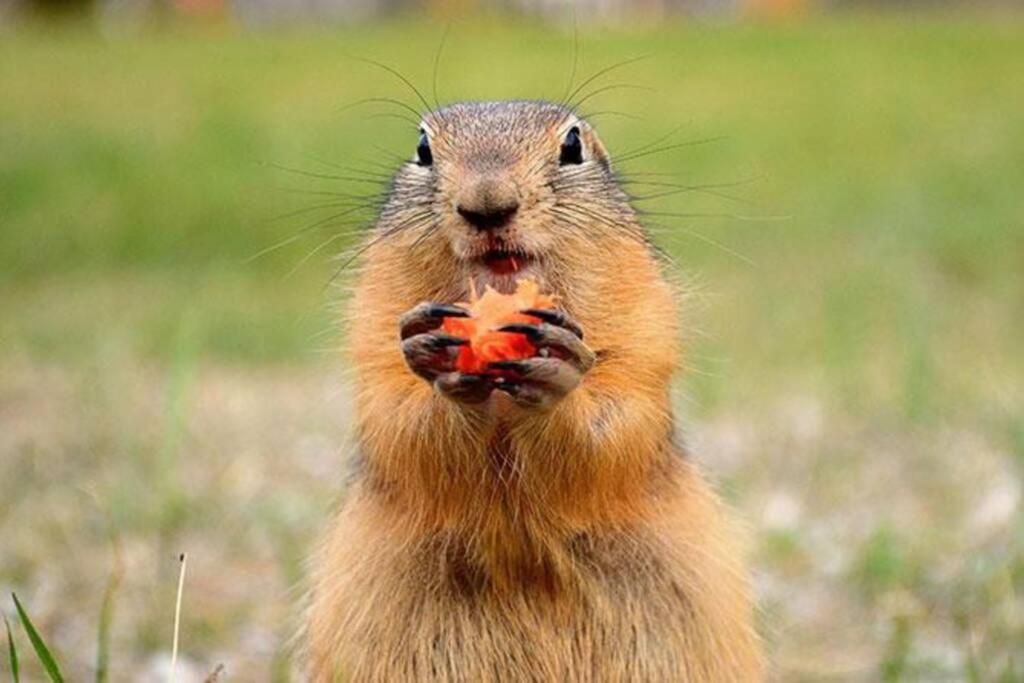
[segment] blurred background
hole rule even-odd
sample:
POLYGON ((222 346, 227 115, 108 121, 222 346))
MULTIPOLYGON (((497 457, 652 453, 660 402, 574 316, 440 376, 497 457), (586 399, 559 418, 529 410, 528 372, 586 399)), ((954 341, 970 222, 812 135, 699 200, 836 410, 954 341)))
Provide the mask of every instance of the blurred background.
MULTIPOLYGON (((873 2, 793 0, 436 0, 92 0, 0 0, 0 589, 16 591, 73 681, 88 679, 105 651, 114 680, 161 680, 169 659, 179 552, 189 553, 181 642, 187 679, 198 680, 222 663, 230 680, 291 680, 287 647, 300 601, 304 559, 340 488, 349 414, 338 311, 348 276, 337 257, 357 243, 387 173, 413 152, 417 132, 395 100, 422 107, 402 80, 363 59, 382 62, 437 99, 561 98, 573 84, 612 154, 651 151, 618 166, 676 275, 694 286, 685 314, 689 340, 677 401, 696 457, 749 524, 762 625, 777 681, 1024 681, 1024 524, 1020 515, 1024 438, 1024 12, 1018 2, 873 2)), ((26 638, 15 629, 27 680, 38 680, 26 638)))

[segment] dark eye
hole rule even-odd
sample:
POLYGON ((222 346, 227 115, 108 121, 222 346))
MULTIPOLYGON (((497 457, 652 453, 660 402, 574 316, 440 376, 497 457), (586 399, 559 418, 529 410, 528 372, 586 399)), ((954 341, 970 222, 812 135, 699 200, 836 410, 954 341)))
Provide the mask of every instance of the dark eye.
POLYGON ((428 137, 425 131, 421 129, 416 151, 417 155, 417 164, 421 166, 431 166, 433 162, 432 152, 429 143, 428 137))
POLYGON ((582 145, 579 128, 574 126, 567 133, 561 147, 560 156, 560 165, 573 164, 581 164, 583 161, 583 154, 582 145))

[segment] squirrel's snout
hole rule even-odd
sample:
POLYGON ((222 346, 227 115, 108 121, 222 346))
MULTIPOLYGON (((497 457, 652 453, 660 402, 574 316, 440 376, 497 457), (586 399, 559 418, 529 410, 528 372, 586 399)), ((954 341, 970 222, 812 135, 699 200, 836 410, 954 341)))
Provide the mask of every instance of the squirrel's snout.
POLYGON ((499 179, 484 177, 476 182, 469 184, 460 191, 456 199, 456 210, 465 220, 477 230, 486 231, 497 229, 506 225, 516 213, 519 207, 518 192, 512 183, 499 179))

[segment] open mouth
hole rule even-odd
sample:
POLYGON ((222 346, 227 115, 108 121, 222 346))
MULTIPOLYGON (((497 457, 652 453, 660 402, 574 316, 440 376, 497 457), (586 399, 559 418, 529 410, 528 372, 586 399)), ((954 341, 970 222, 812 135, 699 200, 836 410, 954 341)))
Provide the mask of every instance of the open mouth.
POLYGON ((484 252, 480 260, 491 272, 497 275, 507 275, 516 273, 529 264, 532 258, 528 253, 520 249, 505 247, 491 248, 484 252))

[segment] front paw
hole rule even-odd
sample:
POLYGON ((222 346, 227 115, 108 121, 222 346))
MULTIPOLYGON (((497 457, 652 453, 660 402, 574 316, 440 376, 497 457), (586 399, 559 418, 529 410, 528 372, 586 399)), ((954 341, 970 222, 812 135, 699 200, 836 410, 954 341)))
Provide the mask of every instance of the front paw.
POLYGON ((467 340, 438 331, 446 317, 465 317, 469 314, 463 309, 445 304, 425 302, 418 305, 402 316, 399 322, 402 355, 411 371, 431 383, 438 392, 453 400, 466 403, 479 403, 485 401, 494 389, 492 378, 458 372, 455 367, 459 347, 468 344, 467 340))
POLYGON ((562 398, 578 386, 584 376, 594 365, 597 356, 582 340, 582 331, 578 324, 562 312, 548 309, 529 309, 522 312, 543 320, 538 324, 512 324, 501 327, 500 331, 524 334, 537 350, 535 357, 522 360, 500 361, 489 364, 488 370, 498 373, 495 379, 495 388, 506 393, 518 404, 527 407, 545 407, 562 398))

